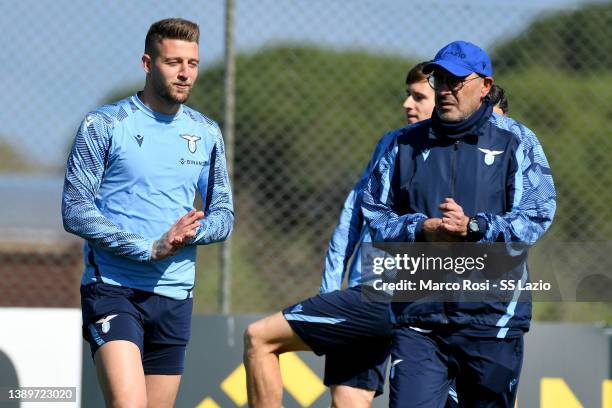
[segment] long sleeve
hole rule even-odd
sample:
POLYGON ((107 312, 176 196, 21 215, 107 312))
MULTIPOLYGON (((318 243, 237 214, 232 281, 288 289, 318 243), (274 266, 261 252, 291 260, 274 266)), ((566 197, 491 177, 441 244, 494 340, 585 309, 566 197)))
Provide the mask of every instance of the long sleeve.
POLYGON ((360 206, 362 186, 364 186, 363 175, 346 198, 340 216, 339 220, 328 246, 325 261, 325 267, 322 278, 320 293, 326 293, 341 289, 347 267, 348 262, 352 255, 361 234, 363 222, 360 206))
POLYGON ((94 112, 87 115, 80 127, 76 137, 68 159, 63 192, 62 210, 63 224, 66 231, 85 239, 93 245, 117 255, 138 261, 146 261, 150 259, 153 240, 147 239, 139 235, 122 230, 103 215, 95 204, 95 198, 102 181, 108 158, 111 135, 112 118, 98 112, 94 112))
MULTIPOLYGON (((341 289, 346 273, 349 260, 357 252, 356 248, 362 240, 364 221, 361 210, 362 194, 372 171, 382 155, 397 136, 395 132, 391 132, 384 135, 375 147, 373 155, 356 183, 345 200, 338 222, 328 246, 325 261, 325 268, 323 272, 320 292, 325 293, 341 289)), ((357 282, 361 277, 349 276, 349 280, 357 282)), ((352 267, 351 272, 359 272, 360 268, 352 267)), ((353 262, 360 262, 360 259, 353 259, 353 262)))
POLYGON ((217 133, 214 147, 211 153, 209 172, 208 174, 202 174, 199 181, 199 190, 203 200, 206 203, 204 208, 205 216, 201 222, 201 226, 193 242, 195 244, 207 244, 225 240, 230 234, 233 228, 234 216, 233 202, 231 188, 226 163, 224 142, 220 131, 217 126, 217 133))
POLYGON ((541 145, 534 133, 522 125, 517 123, 510 129, 521 138, 516 153, 516 171, 508 187, 510 195, 513 199, 511 210, 503 215, 496 215, 485 213, 477 213, 476 217, 486 222, 485 232, 482 241, 489 242, 520 242, 530 245, 535 243, 551 225, 556 208, 556 193, 550 168, 541 145))
POLYGON ((378 163, 374 168, 367 182, 362 201, 362 213, 371 232, 373 241, 406 242, 415 242, 423 223, 428 217, 423 213, 411 213, 400 215, 394 211, 393 199, 395 184, 394 173, 398 151, 396 140, 385 152, 378 163))

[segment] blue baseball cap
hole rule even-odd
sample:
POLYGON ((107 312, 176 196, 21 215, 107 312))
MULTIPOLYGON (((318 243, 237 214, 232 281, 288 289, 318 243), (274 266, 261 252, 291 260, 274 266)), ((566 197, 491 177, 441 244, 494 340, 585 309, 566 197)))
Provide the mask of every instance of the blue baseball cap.
POLYGON ((492 63, 486 51, 472 43, 464 41, 454 41, 442 48, 435 56, 434 60, 428 64, 423 69, 423 73, 429 74, 438 66, 448 71, 452 74, 459 77, 463 77, 467 76, 473 72, 485 76, 492 76, 493 72, 492 63))

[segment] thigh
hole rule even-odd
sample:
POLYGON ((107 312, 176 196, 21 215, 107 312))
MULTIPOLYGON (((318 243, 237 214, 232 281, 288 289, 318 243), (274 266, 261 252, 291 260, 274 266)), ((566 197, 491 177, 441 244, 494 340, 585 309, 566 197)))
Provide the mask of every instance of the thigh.
POLYGON ((292 328, 298 335, 316 354, 321 355, 360 343, 365 343, 381 338, 391 338, 391 326, 389 322, 389 313, 387 304, 363 301, 359 288, 350 288, 314 296, 284 310, 283 314, 292 328))
POLYGON ((330 389, 332 399, 331 408, 370 408, 372 404, 375 395, 375 391, 346 385, 333 385, 330 389))
POLYGON ((457 390, 459 398, 460 406, 481 408, 490 407, 504 407, 513 408, 516 396, 523 357, 523 336, 517 338, 501 339, 477 339, 463 340, 455 346, 453 352, 459 368, 457 378, 457 390))
POLYGON ((147 401, 145 379, 144 373, 141 361, 140 349, 133 343, 129 341, 119 340, 115 340, 106 343, 99 347, 94 357, 96 369, 101 387, 107 406, 123 406, 144 407, 147 401))
POLYGON ((176 399, 180 383, 181 377, 180 375, 145 375, 146 386, 147 402, 147 408, 172 408, 176 399))
POLYGON ((448 353, 447 346, 442 338, 429 334, 420 333, 407 327, 401 327, 394 330, 391 352, 390 387, 390 407, 414 408, 443 408, 447 402, 449 389, 451 382, 448 372, 448 353))

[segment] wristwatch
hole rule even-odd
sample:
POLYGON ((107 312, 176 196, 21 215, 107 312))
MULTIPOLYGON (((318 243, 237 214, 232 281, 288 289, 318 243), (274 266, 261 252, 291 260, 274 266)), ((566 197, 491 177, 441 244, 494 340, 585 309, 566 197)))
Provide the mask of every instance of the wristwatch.
POLYGON ((467 233, 466 240, 469 242, 477 242, 482 238, 483 232, 480 227, 479 220, 475 217, 471 217, 468 222, 467 227, 467 233))
POLYGON ((468 235, 475 235, 480 233, 480 230, 478 221, 475 217, 471 217, 468 222, 467 229, 468 235))

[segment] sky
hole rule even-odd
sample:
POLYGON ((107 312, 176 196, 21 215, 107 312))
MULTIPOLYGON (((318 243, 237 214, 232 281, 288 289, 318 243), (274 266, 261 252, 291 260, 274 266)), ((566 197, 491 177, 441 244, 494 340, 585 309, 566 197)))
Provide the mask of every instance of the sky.
MULTIPOLYGON (((166 1, 134 0, 129 2, 72 0, 21 0, 21 2, 0 2, 0 25, 3 29, 0 44, 3 54, 0 74, 4 81, 0 98, 0 140, 11 145, 30 161, 61 169, 69 146, 80 121, 87 112, 94 109, 123 88, 142 84, 144 77, 140 63, 146 31, 152 22, 170 16, 184 17, 199 22, 201 29, 201 54, 203 68, 223 58, 224 0, 166 1)), ((351 49, 425 59, 432 57, 441 46, 455 39, 468 40, 488 48, 521 32, 534 18, 560 10, 578 8, 585 0, 435 0, 424 2, 397 0, 236 0, 236 46, 239 52, 253 52, 276 44, 307 43, 340 50, 351 49)))

